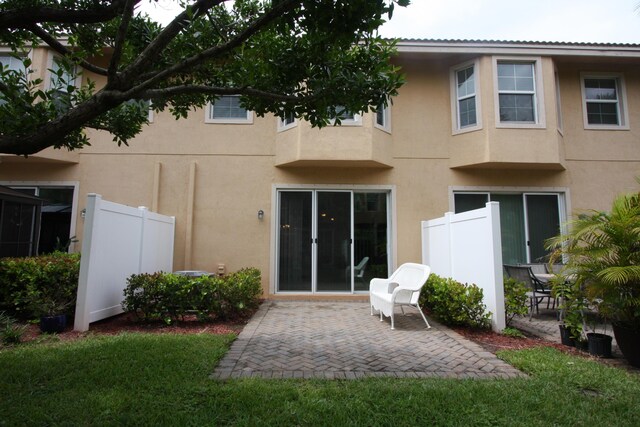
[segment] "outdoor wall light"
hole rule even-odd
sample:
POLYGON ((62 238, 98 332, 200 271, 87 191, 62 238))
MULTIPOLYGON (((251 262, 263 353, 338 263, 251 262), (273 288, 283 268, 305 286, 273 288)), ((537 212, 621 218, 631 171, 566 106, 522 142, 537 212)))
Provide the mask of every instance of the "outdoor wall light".
POLYGON ((259 210, 257 214, 259 220, 263 220, 264 216, 264 212, 263 210, 259 210))
POLYGON ((80 213, 81 213, 81 218, 83 218, 83 220, 86 216, 86 208, 83 208, 80 213))

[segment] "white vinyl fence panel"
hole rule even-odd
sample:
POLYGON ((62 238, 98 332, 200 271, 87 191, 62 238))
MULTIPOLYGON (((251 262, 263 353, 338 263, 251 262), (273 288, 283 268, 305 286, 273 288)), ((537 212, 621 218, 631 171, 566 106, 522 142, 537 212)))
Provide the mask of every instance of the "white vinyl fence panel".
POLYGON ((135 208, 103 200, 101 196, 96 194, 89 194, 86 209, 79 281, 74 330, 87 331, 90 323, 121 313, 124 288, 128 277, 133 274, 172 271, 175 222, 175 218, 150 212, 144 207, 135 208))
POLYGON ((495 202, 488 202, 484 208, 458 214, 446 213, 444 217, 422 222, 422 262, 431 267, 433 273, 443 277, 450 277, 463 283, 474 283, 483 289, 485 307, 492 313, 492 328, 498 332, 505 328, 505 314, 499 204, 495 202))

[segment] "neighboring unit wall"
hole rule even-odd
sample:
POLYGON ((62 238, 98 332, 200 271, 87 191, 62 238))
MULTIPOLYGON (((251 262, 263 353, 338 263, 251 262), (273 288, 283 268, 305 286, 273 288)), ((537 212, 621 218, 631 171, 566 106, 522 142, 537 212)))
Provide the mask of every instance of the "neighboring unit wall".
POLYGON ((595 209, 605 210, 610 208, 613 197, 619 193, 637 191, 637 185, 633 177, 640 176, 640 139, 639 135, 640 123, 640 65, 623 63, 596 61, 581 63, 561 61, 558 66, 562 103, 564 146, 570 185, 572 189, 573 207, 578 210, 595 209), (628 128, 622 127, 618 130, 585 129, 583 114, 580 74, 586 72, 619 73, 624 77, 625 89, 624 99, 626 103, 628 128))

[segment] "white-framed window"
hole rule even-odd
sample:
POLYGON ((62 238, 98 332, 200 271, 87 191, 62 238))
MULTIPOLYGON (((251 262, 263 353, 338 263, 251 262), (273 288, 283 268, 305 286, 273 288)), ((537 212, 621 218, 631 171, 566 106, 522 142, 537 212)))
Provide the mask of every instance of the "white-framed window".
MULTIPOLYGON (((26 78, 27 74, 27 70, 23 62, 24 58, 20 58, 13 56, 9 53, 0 52, 0 64, 4 70, 11 70, 15 72, 23 74, 26 78)), ((0 105, 5 104, 7 101, 2 93, 0 93, 0 105)))
POLYGON ((557 72, 557 68, 554 73, 555 86, 556 98, 556 105, 557 123, 557 127, 558 131, 562 134, 563 130, 563 122, 561 97, 560 88, 560 80, 558 70, 557 72))
POLYGON ((71 105, 67 95, 71 87, 79 87, 80 79, 78 75, 78 70, 75 66, 69 69, 63 69, 61 57, 50 52, 49 59, 49 66, 47 71, 48 75, 46 82, 48 88, 56 91, 52 94, 53 102, 57 111, 63 112, 69 109, 71 105))
POLYGON ((153 123, 154 116, 152 107, 151 106, 151 100, 140 100, 133 99, 126 101, 127 104, 136 105, 140 108, 140 113, 146 117, 148 123, 153 123))
POLYGON ((377 108, 377 110, 374 115, 374 125, 375 127, 384 131, 391 134, 391 120, 390 107, 390 103, 388 103, 387 106, 381 105, 377 108))
POLYGON ((625 95, 625 89, 622 74, 581 73, 581 84, 583 111, 584 125, 586 129, 628 129, 625 95))
POLYGON ((451 82, 453 130, 454 134, 476 130, 481 128, 480 106, 478 86, 479 78, 479 65, 477 60, 473 61, 467 62, 451 68, 450 77, 451 82))
POLYGON ((4 69, 12 70, 18 72, 25 74, 27 70, 23 62, 23 58, 19 58, 12 55, 8 53, 0 53, 0 63, 4 69))
POLYGON ((248 124, 253 124, 253 114, 240 105, 240 95, 222 95, 213 103, 208 104, 205 120, 206 123, 248 124))
POLYGON ((494 80, 496 89, 495 93, 496 97, 496 127, 545 127, 543 92, 542 87, 540 58, 494 58, 494 80))
POLYGON ((278 132, 281 132, 292 128, 296 126, 297 126, 297 118, 296 120, 294 113, 289 113, 291 114, 287 114, 284 118, 278 118, 277 121, 278 126, 277 127, 278 132))
POLYGON ((77 67, 73 67, 69 70, 64 70, 60 73, 63 68, 61 64, 61 57, 53 54, 50 57, 48 87, 51 89, 56 89, 57 92, 62 92, 67 93, 69 90, 69 86, 78 87, 79 79, 77 67))
MULTIPOLYGON (((361 115, 356 113, 348 112, 345 107, 341 105, 337 105, 335 108, 336 110, 337 116, 340 120, 342 126, 359 126, 362 124, 361 115)), ((335 119, 331 120, 331 124, 335 124, 335 119)))

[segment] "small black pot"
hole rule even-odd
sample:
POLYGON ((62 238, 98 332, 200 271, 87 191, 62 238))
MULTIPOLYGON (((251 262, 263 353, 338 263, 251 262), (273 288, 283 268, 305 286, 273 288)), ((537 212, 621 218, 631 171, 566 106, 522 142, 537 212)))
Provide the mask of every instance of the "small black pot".
POLYGON ((588 348, 589 354, 600 357, 607 358, 611 358, 612 337, 608 335, 599 333, 587 333, 588 343, 588 348))
POLYGON ((572 347, 575 346, 575 342, 573 338, 571 337, 570 332, 565 326, 566 325, 559 325, 561 341, 562 344, 568 346, 572 347))
POLYGON ((576 348, 583 351, 588 351, 588 341, 584 340, 574 340, 576 348))
POLYGON ((63 315, 48 316, 44 316, 40 318, 40 330, 44 333, 59 333, 63 332, 66 327, 67 323, 66 315, 62 314, 63 315))

